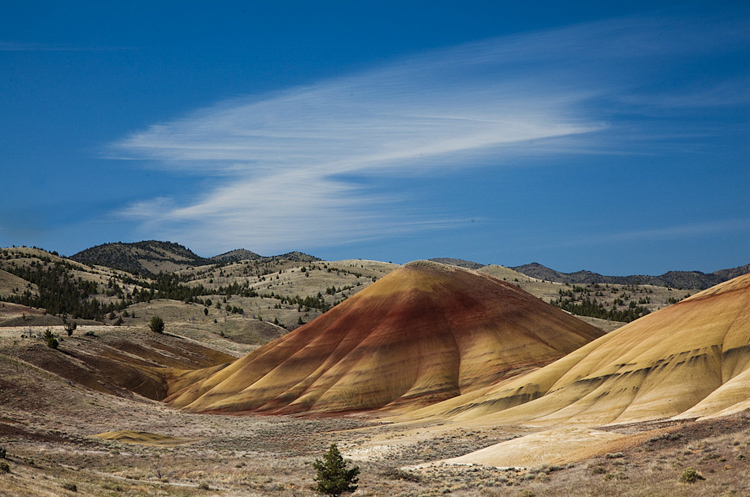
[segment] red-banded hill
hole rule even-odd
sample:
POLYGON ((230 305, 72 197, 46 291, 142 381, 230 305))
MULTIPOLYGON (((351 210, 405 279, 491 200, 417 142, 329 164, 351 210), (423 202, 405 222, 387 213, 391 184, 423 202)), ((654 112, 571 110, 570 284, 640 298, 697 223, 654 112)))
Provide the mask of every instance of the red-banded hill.
POLYGON ((626 423, 667 418, 687 419, 728 414, 750 408, 750 274, 720 284, 664 309, 641 318, 588 344, 556 362, 522 377, 429 407, 413 414, 419 417, 432 416, 493 424, 512 424, 525 423, 542 426, 579 425, 593 426, 611 423, 626 423))
POLYGON ((503 281, 467 270, 431 262, 419 261, 401 267, 310 323, 256 350, 219 371, 195 372, 175 383, 177 390, 166 401, 174 406, 200 412, 328 413, 389 408, 424 406, 462 394, 549 363, 601 336, 601 331, 503 281))

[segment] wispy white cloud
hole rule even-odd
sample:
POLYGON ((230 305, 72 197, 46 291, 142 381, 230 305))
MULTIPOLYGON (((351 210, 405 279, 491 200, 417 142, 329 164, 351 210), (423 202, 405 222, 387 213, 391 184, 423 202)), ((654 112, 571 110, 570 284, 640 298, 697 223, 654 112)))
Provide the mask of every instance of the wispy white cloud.
MULTIPOLYGON (((704 55, 747 38, 745 34, 716 27, 697 33, 683 21, 631 19, 589 24, 486 41, 403 59, 362 73, 336 78, 271 94, 230 100, 133 134, 113 145, 108 152, 112 158, 149 160, 166 169, 213 177, 219 185, 183 205, 165 197, 128 206, 121 214, 143 220, 145 230, 178 239, 199 249, 231 248, 252 244, 253 250, 276 251, 300 245, 318 246, 454 225, 460 220, 435 218, 405 202, 406 198, 368 188, 368 178, 420 177, 438 170, 466 170, 476 163, 506 165, 528 155, 616 152, 621 149, 610 131, 622 106, 637 106, 644 114, 658 108, 692 105, 691 91, 676 94, 666 103, 637 88, 654 74, 670 70, 662 61, 704 55)), ((704 105, 718 105, 737 96, 724 85, 702 91, 704 105)), ((622 136, 632 140, 654 131, 630 123, 622 136)))

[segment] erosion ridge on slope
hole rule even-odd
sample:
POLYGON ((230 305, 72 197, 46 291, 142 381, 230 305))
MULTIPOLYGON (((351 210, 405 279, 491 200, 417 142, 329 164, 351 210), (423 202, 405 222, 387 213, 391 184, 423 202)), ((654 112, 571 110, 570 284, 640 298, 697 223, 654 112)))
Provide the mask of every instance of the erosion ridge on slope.
POLYGON ((204 412, 255 411, 273 413, 319 413, 425 405, 461 394, 551 362, 600 336, 602 332, 507 283, 472 271, 428 261, 417 261, 399 268, 312 322, 249 354, 218 373, 210 375, 169 397, 167 401, 177 407, 204 412))
POLYGON ((555 426, 576 424, 592 426, 611 423, 622 423, 667 418, 693 418, 730 413, 750 406, 750 275, 745 275, 707 290, 679 303, 644 317, 594 341, 546 367, 525 376, 485 390, 472 398, 458 397, 417 412, 415 416, 433 415, 461 420, 479 420, 496 423, 525 423, 542 426, 555 426))

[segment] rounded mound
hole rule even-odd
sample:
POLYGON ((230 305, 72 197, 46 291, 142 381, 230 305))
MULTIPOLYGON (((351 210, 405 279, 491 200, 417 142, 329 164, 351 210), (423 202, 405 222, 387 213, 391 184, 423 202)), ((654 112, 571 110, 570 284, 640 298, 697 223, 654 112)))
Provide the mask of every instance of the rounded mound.
POLYGON ((403 266, 310 323, 251 353, 222 370, 206 376, 166 399, 172 405, 195 411, 231 412, 248 411, 275 413, 316 413, 423 406, 459 395, 549 363, 602 335, 601 331, 503 281, 466 270, 427 261, 418 261, 403 266))
POLYGON ((579 424, 591 426, 599 424, 634 422, 673 417, 690 418, 727 414, 750 407, 750 274, 723 283, 676 304, 637 320, 587 345, 547 367, 488 391, 478 398, 457 398, 432 407, 417 415, 437 415, 465 419, 486 418, 488 422, 511 423, 529 423, 541 425, 579 424))

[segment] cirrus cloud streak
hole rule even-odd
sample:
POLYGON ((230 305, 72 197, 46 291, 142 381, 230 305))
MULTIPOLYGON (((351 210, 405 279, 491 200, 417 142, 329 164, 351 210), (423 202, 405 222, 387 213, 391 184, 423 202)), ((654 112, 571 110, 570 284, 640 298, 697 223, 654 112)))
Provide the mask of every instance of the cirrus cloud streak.
MULTIPOLYGON (((562 158, 584 153, 631 153, 633 144, 648 136, 655 151, 669 145, 686 131, 669 123, 654 123, 653 114, 666 113, 678 103, 679 111, 725 105, 723 95, 737 103, 737 81, 702 82, 698 89, 688 81, 674 81, 669 102, 656 97, 665 89, 648 89, 650 79, 664 76, 689 58, 706 57, 746 42, 747 35, 717 23, 697 33, 687 20, 624 19, 494 39, 405 58, 368 71, 283 90, 274 94, 231 99, 131 135, 108 148, 112 158, 143 160, 173 172, 214 179, 212 188, 185 201, 176 191, 128 206, 120 214, 141 221, 145 232, 180 240, 200 250, 232 249, 243 245, 264 252, 330 245, 451 227, 464 221, 459 217, 432 214, 409 200, 408 195, 388 190, 382 184, 419 183, 420 178, 442 171, 469 173, 479 167, 516 165, 529 157, 562 158)), ((710 130, 690 128, 691 137, 710 130)))

